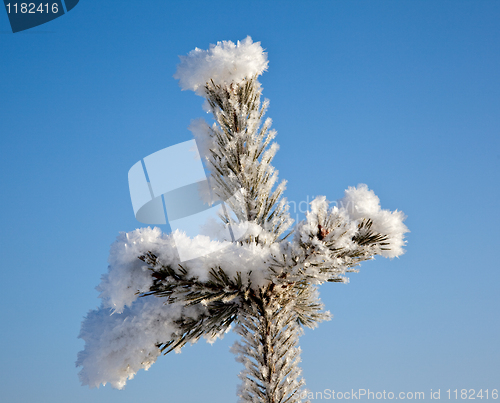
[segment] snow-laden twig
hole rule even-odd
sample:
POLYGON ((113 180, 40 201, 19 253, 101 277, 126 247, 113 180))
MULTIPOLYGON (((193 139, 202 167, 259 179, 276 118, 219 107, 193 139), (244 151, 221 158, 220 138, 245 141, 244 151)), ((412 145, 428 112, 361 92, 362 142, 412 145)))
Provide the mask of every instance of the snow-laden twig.
POLYGON ((83 323, 80 336, 85 342, 85 349, 79 354, 77 365, 82 366, 80 377, 82 382, 92 387, 109 382, 119 389, 141 368, 148 369, 161 352, 178 351, 188 342, 193 343, 203 337, 212 343, 233 327, 242 339, 231 348, 244 367, 240 375, 242 382, 239 392, 240 402, 291 403, 300 401, 300 391, 305 382, 301 379, 299 337, 305 327, 313 328, 331 317, 319 299, 318 286, 326 282, 346 282, 346 273, 355 271, 360 263, 377 255, 393 258, 404 253, 405 217, 402 212, 381 209, 378 197, 364 184, 347 189, 343 198, 333 205, 322 196, 314 199, 305 219, 293 227, 284 193, 286 182, 280 182, 272 161, 278 149, 270 119, 263 119, 269 102, 261 100, 262 87, 256 78, 268 68, 267 56, 260 45, 248 37, 242 43, 222 42, 205 50, 196 49, 182 58, 176 75, 183 89, 189 89, 205 97, 214 118, 213 125, 197 119, 190 126, 211 176, 211 191, 226 203, 229 210, 215 226, 244 225, 245 235, 240 239, 222 246, 201 235, 191 238, 179 233, 165 235, 157 229, 144 228, 120 236, 111 248, 109 270, 98 287, 102 301, 101 308, 89 313, 83 323), (186 248, 202 248, 205 252, 201 257, 181 263, 175 249, 180 244, 186 248))

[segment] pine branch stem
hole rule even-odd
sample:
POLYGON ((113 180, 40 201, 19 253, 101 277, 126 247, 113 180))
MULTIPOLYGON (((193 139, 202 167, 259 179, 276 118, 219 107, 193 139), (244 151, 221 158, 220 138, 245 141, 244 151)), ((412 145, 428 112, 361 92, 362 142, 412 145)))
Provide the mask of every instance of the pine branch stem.
POLYGON ((298 393, 304 382, 300 379, 301 371, 298 366, 300 351, 298 344, 298 339, 301 332, 294 312, 288 304, 283 304, 283 300, 272 284, 266 290, 251 294, 245 310, 245 314, 240 316, 236 332, 242 336, 242 343, 236 341, 233 351, 237 356, 237 360, 244 364, 245 368, 239 376, 243 383, 240 389, 240 402, 265 403, 272 403, 299 402, 298 393))

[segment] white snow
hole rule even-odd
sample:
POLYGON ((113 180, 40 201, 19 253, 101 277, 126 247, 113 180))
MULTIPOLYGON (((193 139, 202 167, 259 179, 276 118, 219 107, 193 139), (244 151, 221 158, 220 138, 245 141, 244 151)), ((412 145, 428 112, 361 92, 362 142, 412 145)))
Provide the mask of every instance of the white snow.
POLYGON ((180 56, 181 63, 179 64, 176 72, 174 78, 179 79, 179 84, 183 90, 190 90, 194 91, 199 95, 204 96, 204 87, 211 79, 217 84, 230 84, 232 81, 237 83, 247 78, 262 74, 268 67, 267 53, 264 51, 259 42, 253 42, 249 35, 243 41, 239 41, 235 44, 231 41, 223 41, 219 42, 215 45, 211 44, 208 50, 204 50, 197 48, 189 52, 187 56, 180 56))
MULTIPOLYGON (((85 348, 78 356, 77 366, 83 367, 79 374, 82 383, 91 387, 98 387, 109 382, 113 387, 120 389, 124 387, 127 379, 132 379, 139 369, 147 369, 155 362, 160 353, 157 344, 167 342, 175 336, 179 330, 174 321, 185 316, 196 318, 206 309, 203 305, 187 306, 180 304, 165 304, 166 299, 153 296, 138 298, 137 291, 148 292, 153 280, 150 269, 137 257, 150 250, 157 256, 161 263, 178 269, 179 260, 177 256, 173 234, 164 234, 157 228, 146 227, 127 233, 122 233, 111 247, 109 261, 110 265, 108 273, 97 288, 101 293, 102 303, 100 308, 89 312, 82 324, 80 336, 85 342, 85 348)), ((206 254, 198 258, 182 263, 191 278, 208 281, 210 268, 222 268, 228 276, 233 277, 240 271, 245 282, 250 279, 255 289, 268 281, 268 267, 273 255, 280 251, 277 244, 269 245, 243 244, 225 242, 225 248, 221 249, 219 243, 202 235, 192 238, 177 232, 175 238, 178 245, 193 249, 202 249, 206 254)), ((253 224, 249 230, 255 235, 263 231, 253 224)), ((223 337, 223 333, 212 337, 206 336, 207 341, 211 343, 218 337, 223 337)))
POLYGON ((110 249, 108 273, 102 277, 101 283, 97 288, 103 301, 103 307, 111 308, 118 313, 122 313, 125 306, 129 306, 138 298, 137 291, 147 292, 153 283, 153 278, 145 263, 137 258, 148 251, 154 251, 164 264, 170 264, 175 265, 179 263, 174 242, 171 236, 162 233, 159 228, 146 227, 127 233, 121 233, 110 249))
POLYGON ((388 236, 390 244, 390 250, 383 250, 379 253, 385 257, 393 258, 401 255, 406 251, 402 248, 405 245, 404 236, 409 230, 403 222, 406 217, 402 211, 396 210, 392 212, 388 210, 381 209, 380 200, 375 194, 373 190, 369 190, 367 184, 359 184, 358 187, 350 187, 345 191, 345 195, 339 202, 339 206, 345 208, 352 219, 357 220, 363 218, 370 218, 373 222, 372 229, 380 233, 388 236))
POLYGON ((156 360, 161 353, 157 345, 169 341, 180 331, 174 322, 182 316, 196 317, 204 307, 200 306, 192 307, 184 307, 174 304, 164 305, 165 298, 146 297, 134 302, 131 308, 127 308, 120 314, 113 314, 111 309, 103 307, 97 310, 90 311, 83 322, 79 337, 85 341, 85 349, 78 354, 77 366, 82 366, 79 376, 82 384, 93 388, 109 382, 115 388, 122 389, 128 379, 132 379, 139 369, 147 370, 156 360))

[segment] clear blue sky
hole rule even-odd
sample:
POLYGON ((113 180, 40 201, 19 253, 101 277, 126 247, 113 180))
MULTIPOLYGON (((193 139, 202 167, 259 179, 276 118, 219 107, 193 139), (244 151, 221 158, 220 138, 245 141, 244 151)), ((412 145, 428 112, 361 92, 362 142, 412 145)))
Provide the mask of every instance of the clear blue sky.
POLYGON ((84 343, 77 338, 83 316, 100 303, 94 288, 107 268, 108 249, 118 233, 140 227, 133 214, 127 183, 127 170, 139 159, 161 149, 191 138, 187 127, 192 119, 203 116, 202 99, 189 92, 181 92, 173 75, 180 55, 220 40, 239 40, 249 35, 269 51, 269 71, 261 78, 281 147, 274 164, 288 181, 287 198, 298 203, 322 194, 335 201, 348 186, 366 182, 381 199, 383 208, 404 210, 409 228, 407 251, 400 259, 365 262, 347 285, 335 284, 320 287, 323 300, 335 319, 307 332, 301 339, 304 376, 311 391, 360 389, 397 392, 441 390, 442 401, 448 388, 500 389, 499 199, 500 191, 500 1, 224 1, 112 1, 82 0, 69 14, 24 33, 11 34, 6 12, 0 9, 0 243, 1 399, 9 403, 125 402, 235 402, 240 367, 228 349, 236 337, 232 334, 211 346, 202 342, 184 349, 183 354, 163 357, 147 372, 142 371, 120 392, 108 386, 91 390, 80 386, 74 362, 84 343))

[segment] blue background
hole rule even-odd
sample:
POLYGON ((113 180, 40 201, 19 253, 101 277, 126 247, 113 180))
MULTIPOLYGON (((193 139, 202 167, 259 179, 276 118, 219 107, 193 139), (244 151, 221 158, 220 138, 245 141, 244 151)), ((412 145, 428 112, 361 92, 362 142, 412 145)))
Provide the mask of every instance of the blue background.
POLYGON ((311 391, 365 389, 373 391, 415 392, 441 389, 441 400, 449 388, 494 389, 500 389, 499 203, 500 189, 500 1, 340 1, 274 2, 138 1, 105 2, 85 0, 63 17, 23 33, 11 34, 6 12, 0 12, 0 246, 1 264, 0 323, 0 392, 4 402, 236 402, 237 373, 242 369, 229 352, 233 334, 211 346, 202 342, 160 359, 148 372, 141 371, 121 392, 108 386, 92 390, 80 386, 74 362, 84 343, 77 337, 83 316, 99 304, 95 288, 106 269, 109 246, 120 231, 130 231, 140 226, 133 216, 126 175, 132 164, 155 151, 192 138, 187 128, 191 120, 204 115, 201 98, 180 89, 173 78, 179 55, 220 40, 240 40, 249 35, 269 52, 270 66, 261 78, 281 147, 274 164, 289 182, 286 196, 297 204, 324 193, 331 201, 342 197, 344 188, 366 182, 381 199, 383 208, 404 210, 410 230, 406 255, 391 261, 380 258, 364 264, 348 285, 328 284, 321 287, 321 296, 335 318, 301 337, 303 374, 311 391))

